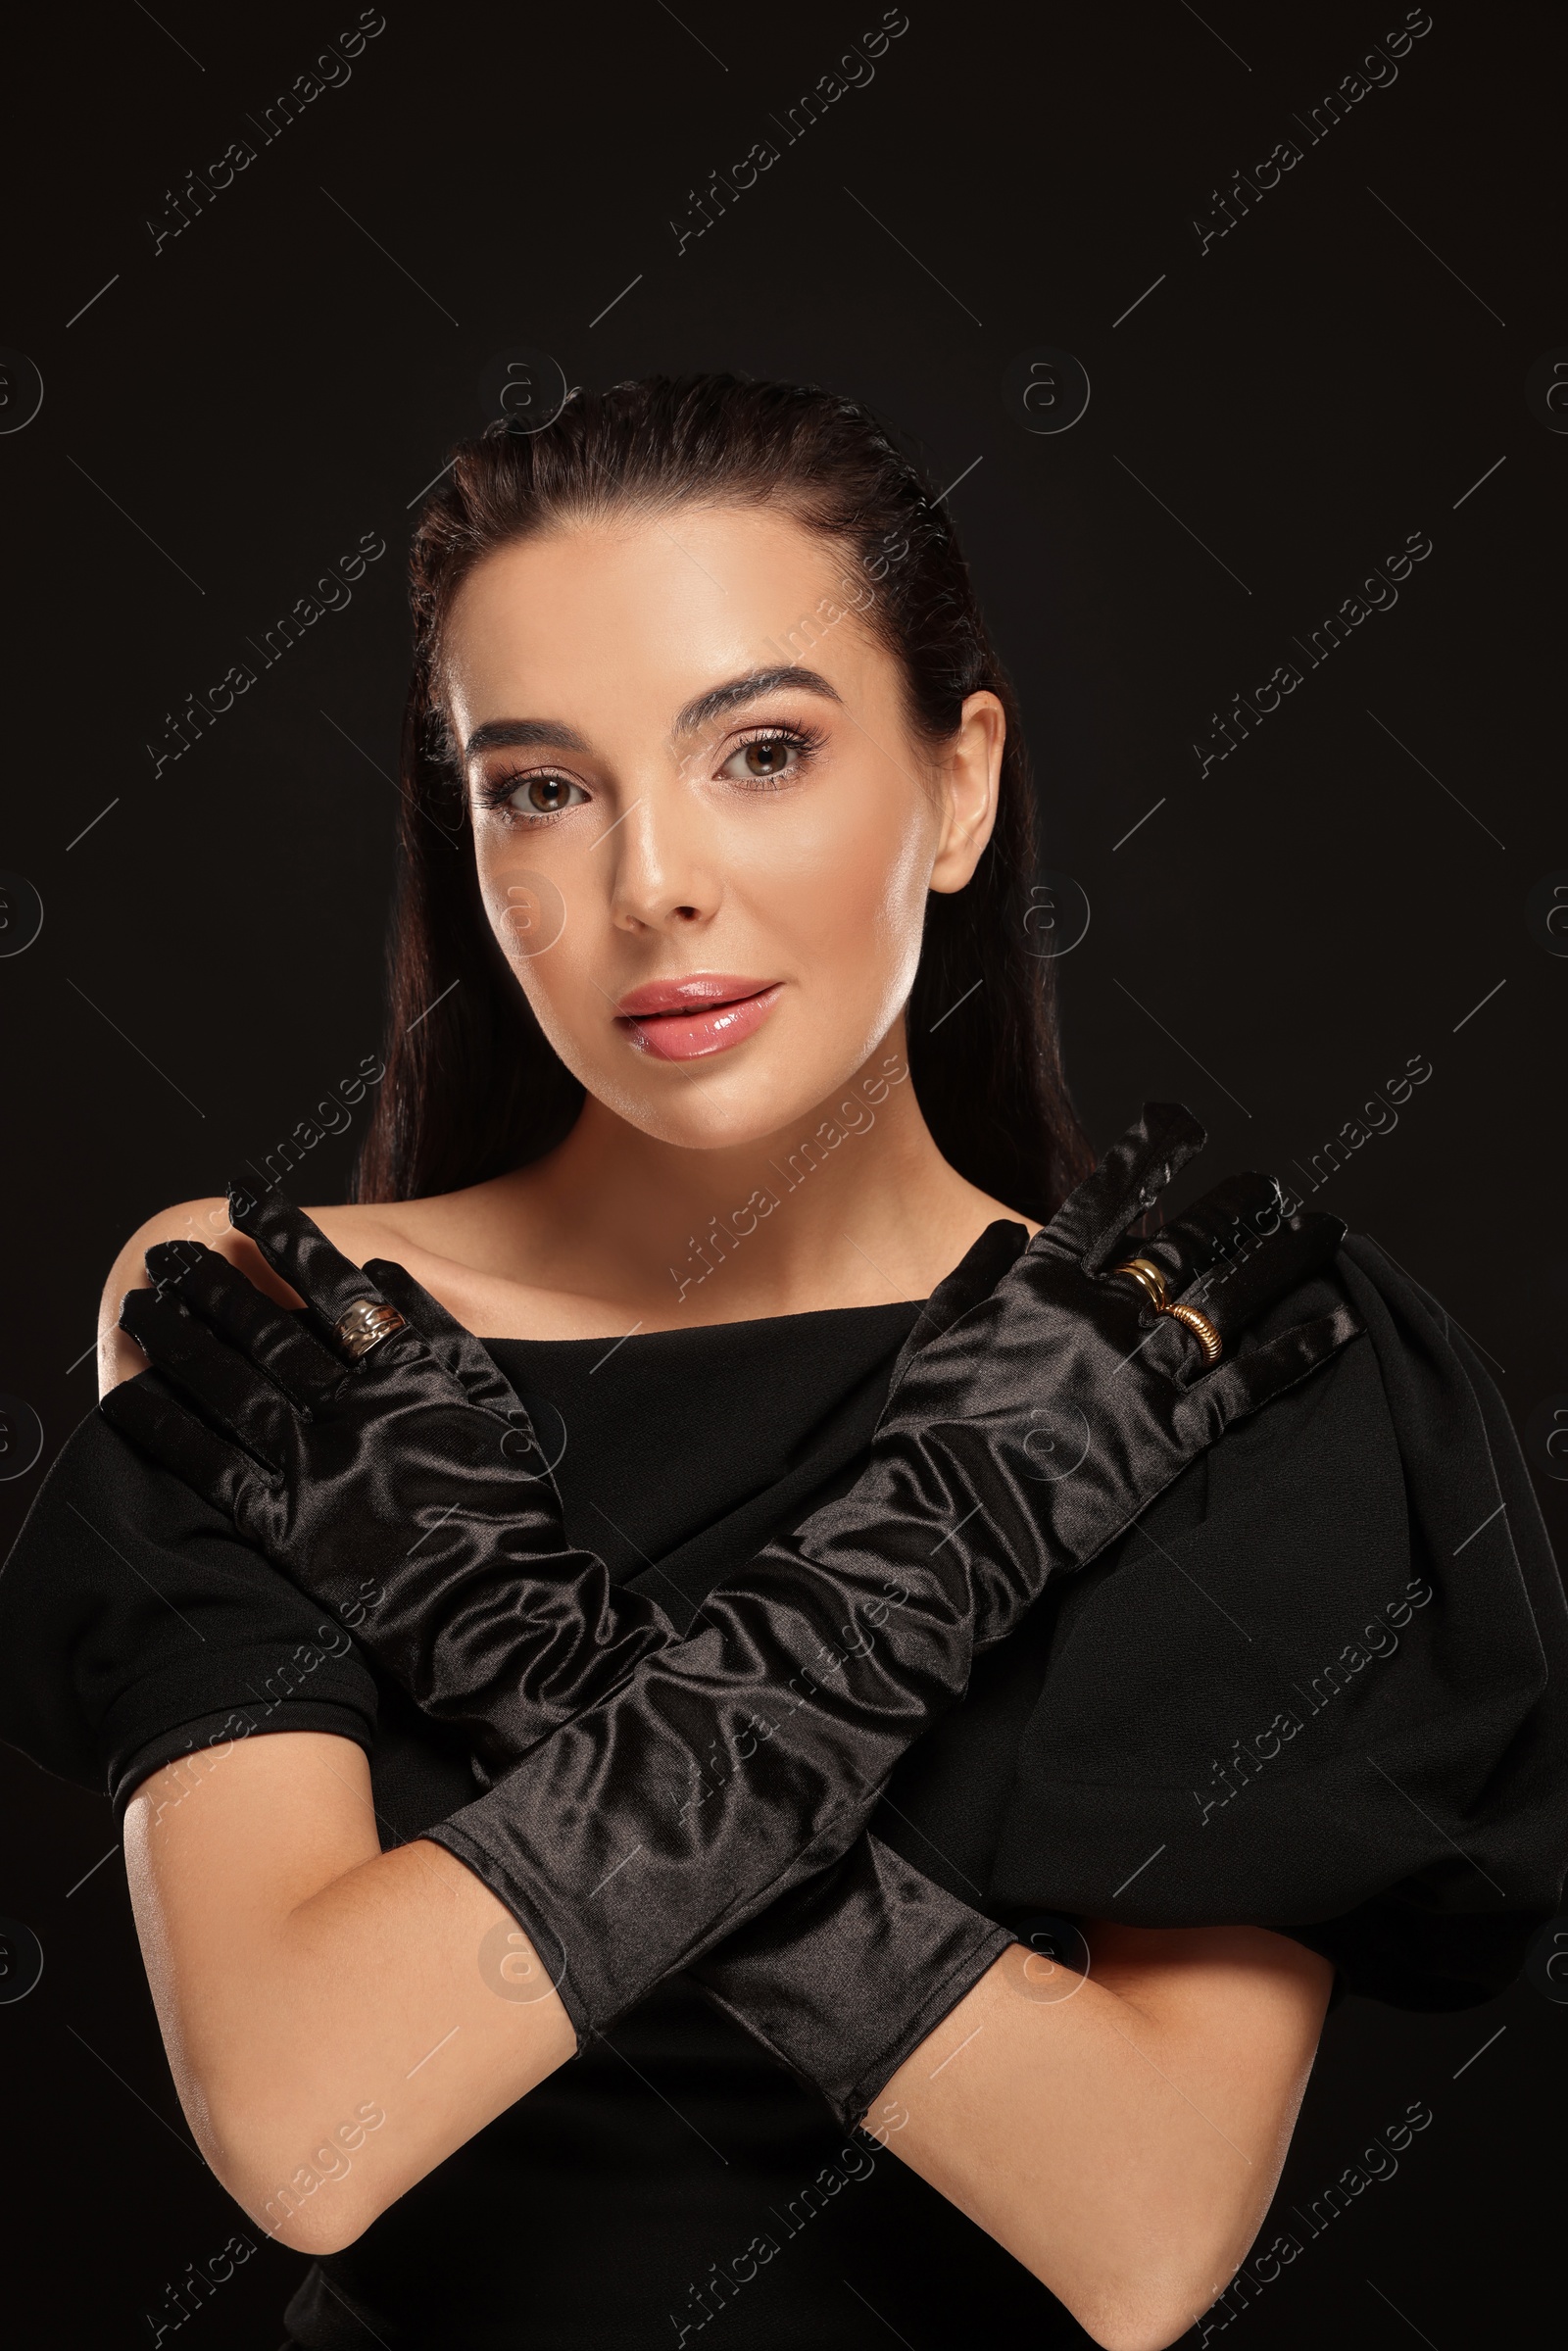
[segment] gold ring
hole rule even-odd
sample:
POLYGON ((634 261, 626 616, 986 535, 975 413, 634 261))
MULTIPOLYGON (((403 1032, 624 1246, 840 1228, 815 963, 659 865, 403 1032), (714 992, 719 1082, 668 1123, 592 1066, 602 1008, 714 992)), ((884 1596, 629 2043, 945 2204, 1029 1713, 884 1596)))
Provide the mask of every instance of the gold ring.
POLYGON ((1167 1288, 1162 1270, 1152 1261, 1143 1257, 1134 1257, 1111 1270, 1129 1274, 1139 1283, 1156 1313, 1167 1311, 1167 1288))
POLYGON ((1219 1360, 1223 1350, 1223 1343, 1215 1327, 1209 1319, 1197 1308, 1178 1302, 1164 1308, 1170 1316, 1180 1321, 1198 1337, 1203 1346, 1207 1364, 1211 1365, 1219 1360))
POLYGON ((1165 1276, 1158 1266, 1147 1258, 1135 1257, 1110 1270, 1127 1274, 1137 1281, 1156 1313, 1177 1319, 1199 1339, 1204 1350, 1206 1364, 1211 1365, 1219 1360, 1223 1351, 1223 1343, 1219 1333, 1208 1317, 1193 1306, 1169 1300, 1165 1276))
POLYGON ((382 1301, 361 1300, 355 1302, 342 1316, 335 1327, 335 1334, 340 1345, 352 1360, 359 1361, 389 1336, 406 1326, 406 1320, 396 1307, 382 1301))

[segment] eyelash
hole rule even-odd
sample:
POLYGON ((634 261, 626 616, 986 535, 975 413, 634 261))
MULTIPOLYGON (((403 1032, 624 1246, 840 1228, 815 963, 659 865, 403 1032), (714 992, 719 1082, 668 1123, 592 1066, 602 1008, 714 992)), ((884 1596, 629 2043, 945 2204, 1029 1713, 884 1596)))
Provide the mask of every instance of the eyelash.
MULTIPOLYGON (((548 828, 571 811, 569 808, 551 811, 532 811, 508 806, 513 794, 527 783, 553 781, 575 784, 575 779, 551 770, 517 769, 479 784, 476 795, 481 805, 508 823, 533 830, 548 828)), ((753 744, 778 742, 797 755, 794 773, 800 773, 815 759, 825 739, 822 730, 809 726, 799 727, 764 722, 741 737, 725 755, 724 764, 753 744)), ((745 791, 777 791, 791 776, 758 777, 729 780, 745 791)))
MULTIPOLYGON (((743 735, 726 756, 724 764, 738 753, 757 743, 779 742, 798 754, 795 772, 801 772, 812 762, 826 738, 821 730, 810 726, 798 727, 764 723, 743 735)), ((790 778, 786 777, 753 777, 740 781, 742 790, 776 790, 790 778)))
POLYGON ((510 825, 519 825, 529 830, 543 829, 554 824, 570 811, 570 808, 550 811, 530 810, 508 806, 511 796, 522 786, 534 782, 561 782, 575 786, 575 779, 548 770, 520 769, 481 782, 475 795, 482 806, 510 825))

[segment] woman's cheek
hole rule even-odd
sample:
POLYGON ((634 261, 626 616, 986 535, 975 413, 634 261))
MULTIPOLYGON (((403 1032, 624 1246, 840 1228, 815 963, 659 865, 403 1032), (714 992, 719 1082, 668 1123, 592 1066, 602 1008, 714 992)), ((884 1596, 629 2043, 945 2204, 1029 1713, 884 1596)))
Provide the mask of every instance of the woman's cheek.
POLYGON ((924 880, 929 860, 906 809, 893 809, 860 778, 848 775, 834 792, 808 791, 790 808, 770 811, 770 821, 746 825, 744 839, 726 839, 725 879, 744 894, 751 913, 784 951, 796 946, 817 963, 862 966, 871 980, 866 953, 868 941, 889 942, 900 934, 912 935, 916 954, 924 910, 924 880))
POLYGON ((618 1039, 605 1017, 612 1010, 598 975, 585 925, 573 930, 570 923, 550 953, 512 958, 514 971, 548 1042, 572 1072, 586 1080, 618 1039))
POLYGON ((591 1016, 605 1009, 604 990, 593 985, 590 942, 595 926, 583 918, 583 907, 573 906, 573 881, 568 872, 564 883, 542 869, 522 849, 507 844, 507 854, 479 858, 478 881, 486 916, 514 976, 553 1049, 575 1074, 583 1073, 584 1055, 577 1032, 590 1037, 597 1022, 584 1023, 580 1007, 586 1005, 591 1016))
POLYGON ((527 853, 514 851, 506 857, 481 859, 478 870, 481 895, 492 928, 511 965, 517 971, 557 947, 568 928, 570 909, 561 883, 527 853))
POLYGON ((874 931, 882 945, 882 961, 889 1000, 886 1009, 889 1016, 903 1005, 913 984, 922 945, 931 867, 931 843, 922 828, 910 823, 884 857, 878 873, 867 878, 865 908, 858 918, 874 931))

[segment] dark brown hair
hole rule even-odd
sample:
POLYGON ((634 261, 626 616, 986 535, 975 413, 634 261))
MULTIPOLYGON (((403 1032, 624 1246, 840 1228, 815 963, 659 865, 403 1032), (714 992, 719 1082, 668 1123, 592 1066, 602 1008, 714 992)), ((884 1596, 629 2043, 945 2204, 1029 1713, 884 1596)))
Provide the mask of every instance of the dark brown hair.
POLYGON ((1016 1210, 1045 1219, 1091 1160, 1061 1071, 1051 962, 1034 954, 1027 928, 1035 871, 1034 804, 1014 692, 991 642, 952 527, 921 468, 863 405, 817 388, 714 374, 622 382, 602 393, 575 391, 547 428, 523 434, 499 423, 462 446, 421 514, 410 554, 415 663, 403 729, 398 882, 390 936, 387 1068, 356 1172, 355 1198, 373 1202, 459 1189, 540 1157, 570 1130, 584 1092, 546 1041, 493 934, 479 896, 464 780, 445 713, 441 635, 457 590, 476 563, 501 546, 564 522, 690 504, 774 507, 830 542, 848 573, 870 585, 859 618, 899 661, 910 729, 932 748, 952 740, 965 696, 984 688, 997 694, 1006 713, 1006 744, 996 830, 965 889, 929 897, 921 955, 906 1014, 911 1082, 939 1151, 968 1180, 1016 1210))

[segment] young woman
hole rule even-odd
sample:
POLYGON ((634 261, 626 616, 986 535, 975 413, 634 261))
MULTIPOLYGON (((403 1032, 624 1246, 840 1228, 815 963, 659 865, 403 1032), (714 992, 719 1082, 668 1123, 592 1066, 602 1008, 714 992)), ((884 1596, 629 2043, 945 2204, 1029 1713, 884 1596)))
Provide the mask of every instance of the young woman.
POLYGON ((820 391, 714 377, 575 394, 547 430, 466 444, 419 521, 386 1072, 353 1204, 295 1212, 273 1189, 183 1203, 134 1233, 105 1286, 99 1413, 59 1456, 0 1585, 0 1726, 43 1763, 112 1790, 150 1980, 183 2108, 211 2165, 257 2226, 318 2259, 286 2316, 292 2345, 411 2345, 858 2344, 885 2326, 922 2349, 1010 2327, 1133 2351, 1172 2342, 1226 2284, 1264 2223, 1331 1995, 1457 2007, 1500 1989, 1559 1893, 1568 1618, 1518 1451, 1489 1380, 1437 1307, 1372 1250, 1246 1178, 1162 1228, 1157 1194, 1202 1138, 1183 1112, 1152 1109, 1095 1175, 1060 1076, 1048 979, 1029 933, 1032 805, 1016 711, 943 512, 868 415, 820 391))

